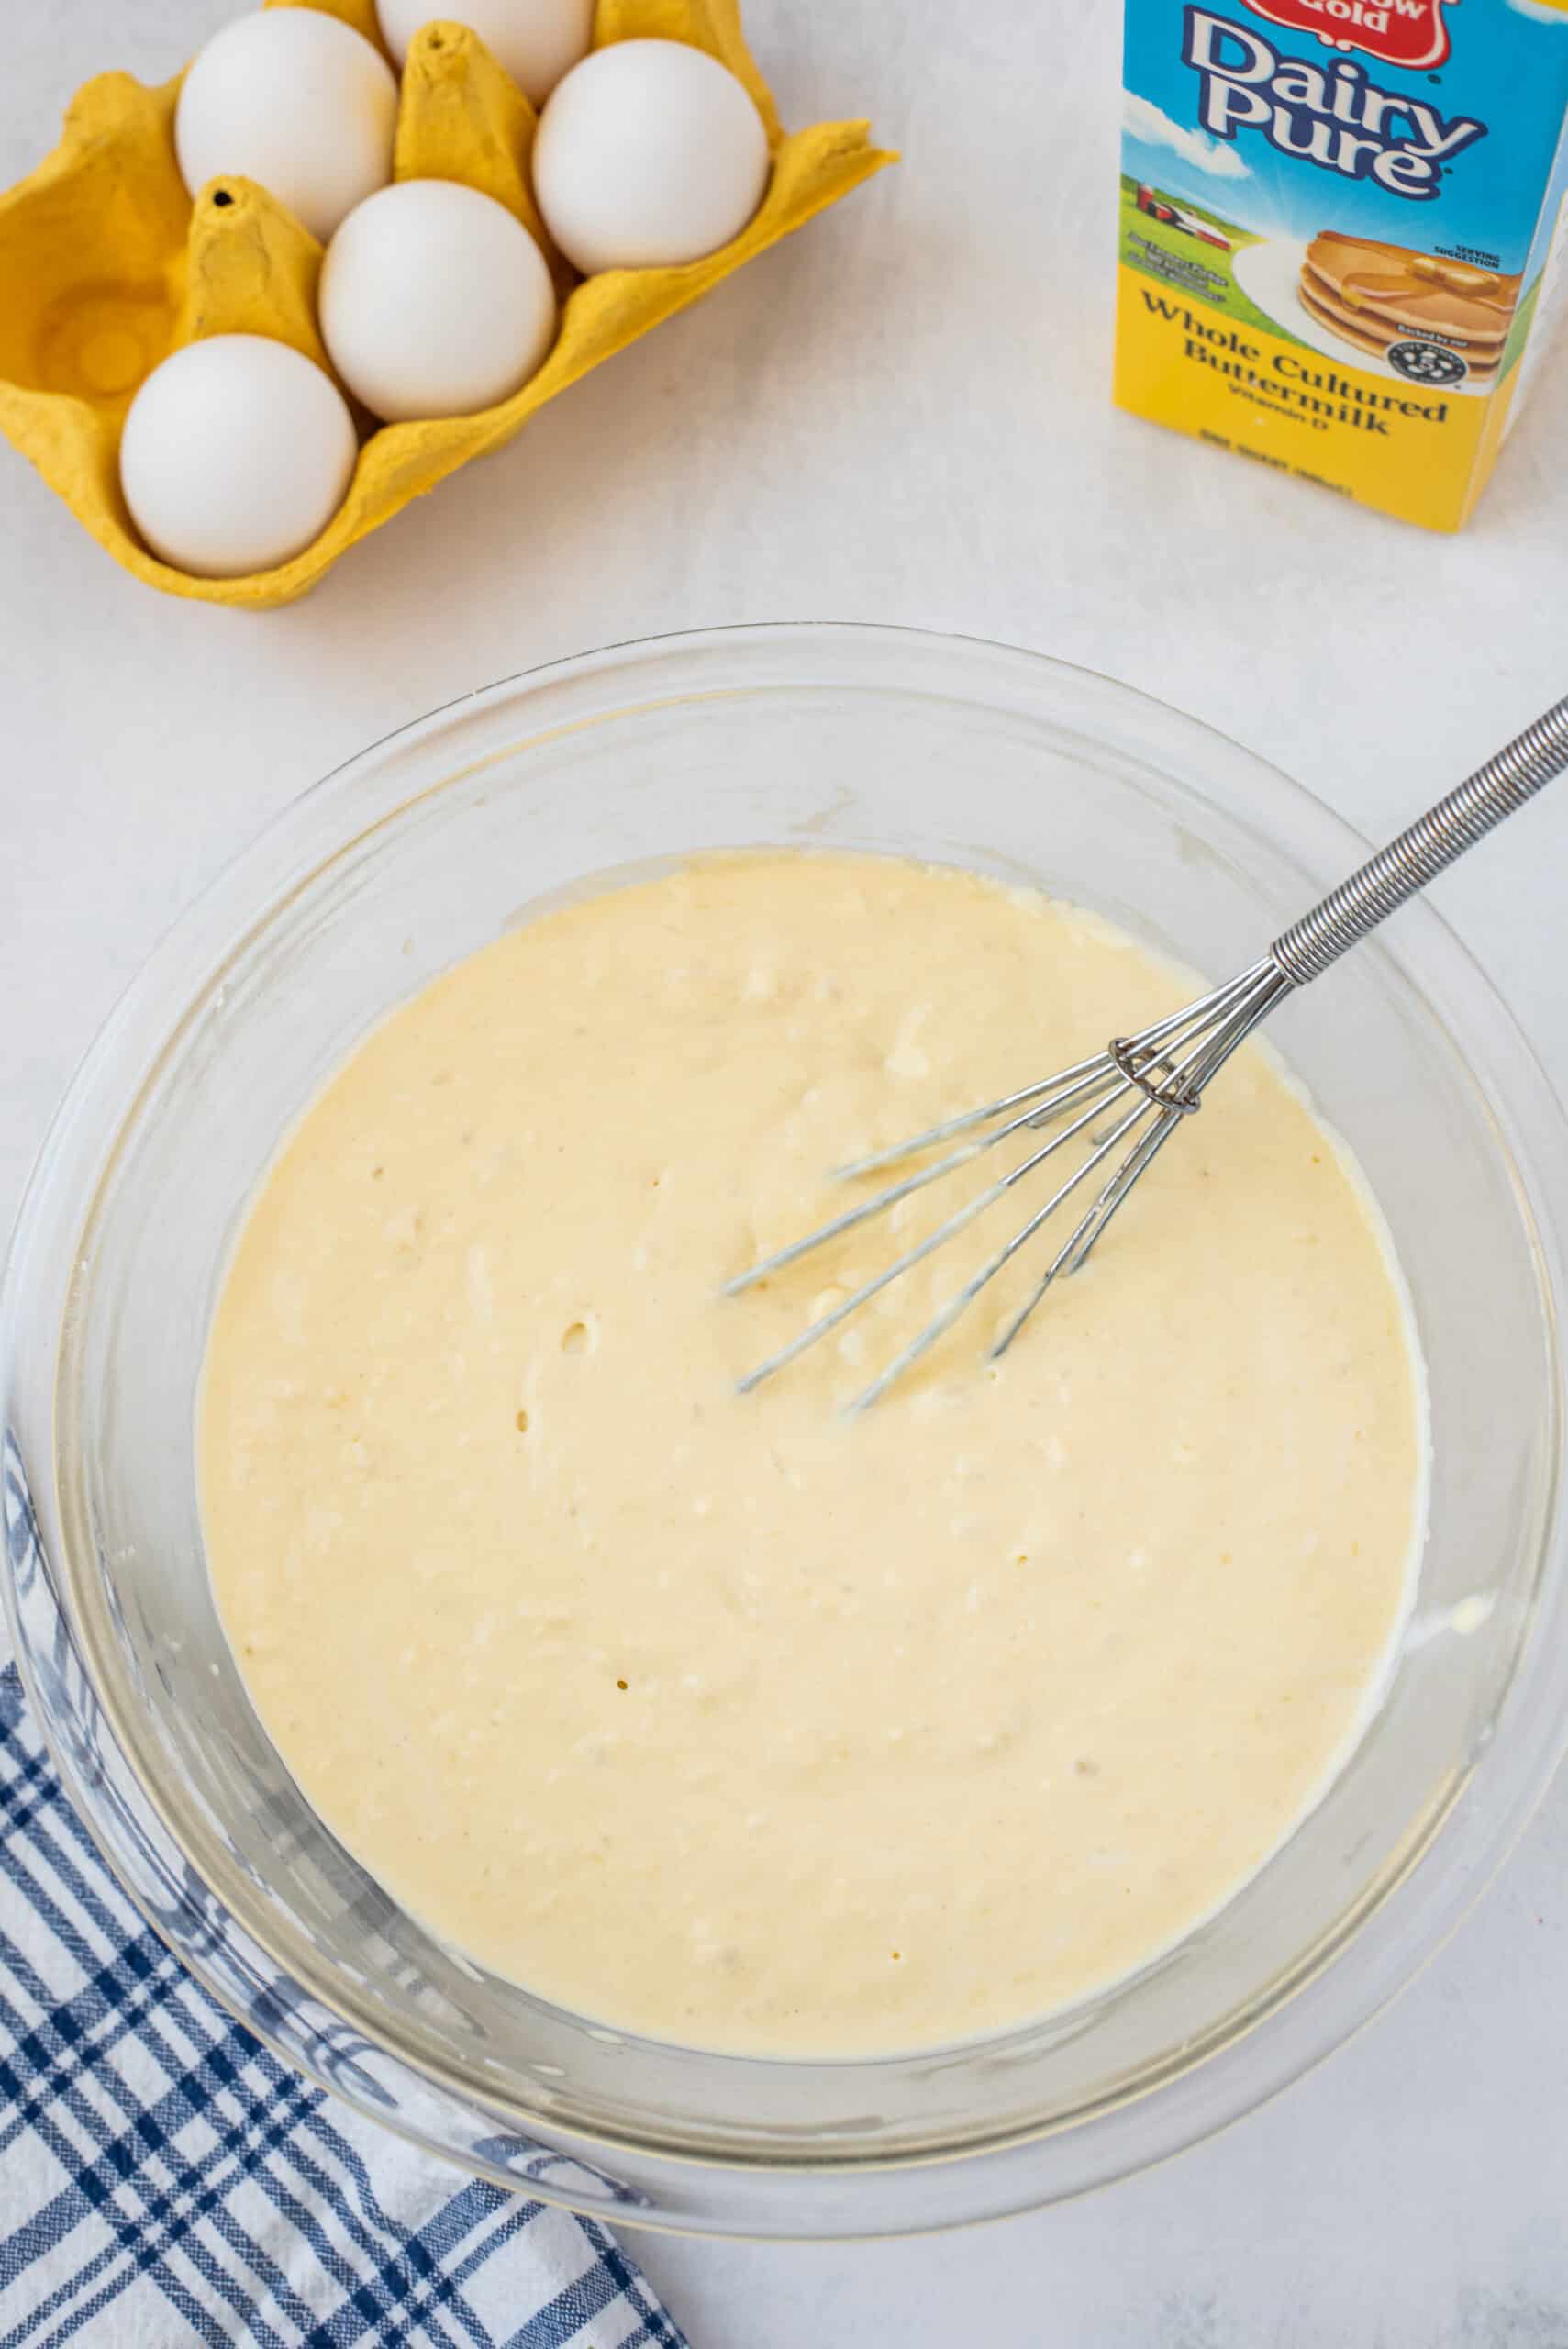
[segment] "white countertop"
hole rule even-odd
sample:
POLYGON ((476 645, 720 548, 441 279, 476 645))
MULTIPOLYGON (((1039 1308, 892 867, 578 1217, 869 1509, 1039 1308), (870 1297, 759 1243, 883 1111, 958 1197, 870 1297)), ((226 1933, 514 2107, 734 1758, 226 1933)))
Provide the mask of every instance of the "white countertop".
MULTIPOLYGON (((1009 639, 1112 673, 1216 723, 1316 787, 1369 833, 1387 832, 1568 686, 1568 344, 1547 370, 1475 525, 1459 540, 1429 537, 1115 414, 1107 397, 1118 75, 1115 0, 835 0, 832 6, 748 0, 748 28, 791 121, 865 111, 906 161, 551 406, 506 453, 456 478, 351 555, 303 605, 254 618, 157 597, 113 567, 20 461, 0 446, 4 864, 0 868, 0 1220, 7 1219, 70 1067, 152 941, 218 863, 316 776, 400 721, 494 678, 594 643, 714 621, 812 617, 896 620, 1009 639)), ((824 2248, 639 2243, 697 2349, 820 2349, 863 2341, 911 2349, 1495 2349, 1568 2344, 1568 1784, 1561 1784, 1484 1907, 1390 2014, 1270 2109, 1162 2169, 1085 2202, 989 2229, 912 2243, 824 2248)), ((1509 996, 1560 1087, 1568 1092, 1568 785, 1440 886, 1439 900, 1509 996)), ((0 184, 39 160, 76 83, 111 64, 161 80, 235 5, 225 0, 12 0, 0 94, 0 184)))

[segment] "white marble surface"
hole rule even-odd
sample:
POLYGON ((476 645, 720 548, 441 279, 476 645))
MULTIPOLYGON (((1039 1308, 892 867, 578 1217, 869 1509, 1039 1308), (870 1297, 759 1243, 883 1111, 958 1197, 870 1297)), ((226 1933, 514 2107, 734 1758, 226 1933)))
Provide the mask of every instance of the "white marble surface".
MULTIPOLYGON (((1426 537, 1116 415, 1106 400, 1118 72, 1114 0, 748 0, 752 37, 792 120, 867 110, 906 162, 554 406, 507 453, 459 477, 347 560, 311 600, 255 618, 158 598, 115 570, 11 452, 0 447, 0 1218, 8 1217, 55 1097, 117 988, 211 870, 295 792, 373 736, 462 690, 582 646, 662 629, 767 617, 880 618, 1009 638, 1114 673, 1218 724, 1315 785, 1369 831, 1384 831, 1568 686, 1568 347, 1541 385, 1475 526, 1457 541, 1426 537)), ((1215 2143, 1094 2200, 988 2230, 904 2245, 779 2248, 651 2242, 646 2262, 704 2349, 820 2349, 862 2340, 953 2349, 1488 2349, 1568 2344, 1568 1785, 1558 1787, 1485 1905, 1390 2015, 1282 2100, 1215 2143)), ((7 0, 0 89, 0 184, 39 158, 72 88, 109 64, 161 79, 232 6, 221 0, 7 0)), ((1561 1087, 1568 1090, 1568 785, 1440 889, 1445 908, 1514 1000, 1561 1087)))

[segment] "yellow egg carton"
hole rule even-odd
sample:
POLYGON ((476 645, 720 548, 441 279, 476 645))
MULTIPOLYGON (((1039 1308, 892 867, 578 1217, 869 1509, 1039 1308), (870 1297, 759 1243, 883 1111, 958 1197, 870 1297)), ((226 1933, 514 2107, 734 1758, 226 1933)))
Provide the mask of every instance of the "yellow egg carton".
MULTIPOLYGON (((61 146, 29 178, 0 198, 0 427, 103 546, 132 574, 168 593, 249 608, 277 607, 309 590, 343 551, 468 461, 500 448, 550 399, 896 158, 870 145, 866 122, 828 123, 787 136, 744 40, 735 0, 596 0, 595 47, 642 36, 674 39, 709 51, 743 83, 763 116, 773 162, 763 204, 742 234, 709 257, 681 267, 611 271, 580 281, 550 243, 530 195, 529 160, 536 109, 471 31, 452 22, 427 25, 410 49, 403 76, 394 176, 461 180, 503 203, 539 240, 564 300, 559 336, 542 369, 508 400, 476 415, 376 427, 370 418, 347 499, 323 533, 299 555, 268 572, 225 580, 194 577, 155 559, 136 536, 119 488, 117 453, 124 417, 137 385, 169 351, 205 336, 247 331, 285 341, 328 367, 315 316, 322 246, 259 185, 240 178, 211 182, 192 204, 176 164, 172 126, 182 75, 153 90, 117 72, 85 83, 68 108, 61 146)), ((270 6, 314 6, 343 20, 382 50, 373 0, 266 0, 270 6)))

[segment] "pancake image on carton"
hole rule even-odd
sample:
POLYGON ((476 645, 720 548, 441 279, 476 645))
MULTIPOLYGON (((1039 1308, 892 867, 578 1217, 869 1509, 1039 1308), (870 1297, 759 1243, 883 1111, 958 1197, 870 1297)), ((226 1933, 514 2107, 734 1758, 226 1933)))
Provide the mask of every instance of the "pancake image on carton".
MULTIPOLYGON (((1335 230, 1324 230, 1308 244, 1300 272, 1298 294, 1301 306, 1314 320, 1364 351, 1386 360, 1397 345, 1413 342, 1438 346, 1462 361, 1470 378, 1485 384, 1496 378, 1520 291, 1521 279, 1469 263, 1335 230)), ((1419 373, 1413 363, 1400 373, 1419 373)))

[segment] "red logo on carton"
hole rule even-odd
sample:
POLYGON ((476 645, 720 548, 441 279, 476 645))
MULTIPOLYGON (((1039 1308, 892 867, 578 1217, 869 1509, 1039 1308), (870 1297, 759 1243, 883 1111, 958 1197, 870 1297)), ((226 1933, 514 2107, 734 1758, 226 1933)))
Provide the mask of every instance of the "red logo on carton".
POLYGON ((1389 64, 1408 69, 1432 69, 1447 61, 1451 47, 1443 10, 1458 0, 1242 0, 1251 13, 1277 26, 1315 34, 1325 45, 1342 50, 1360 50, 1389 64))

